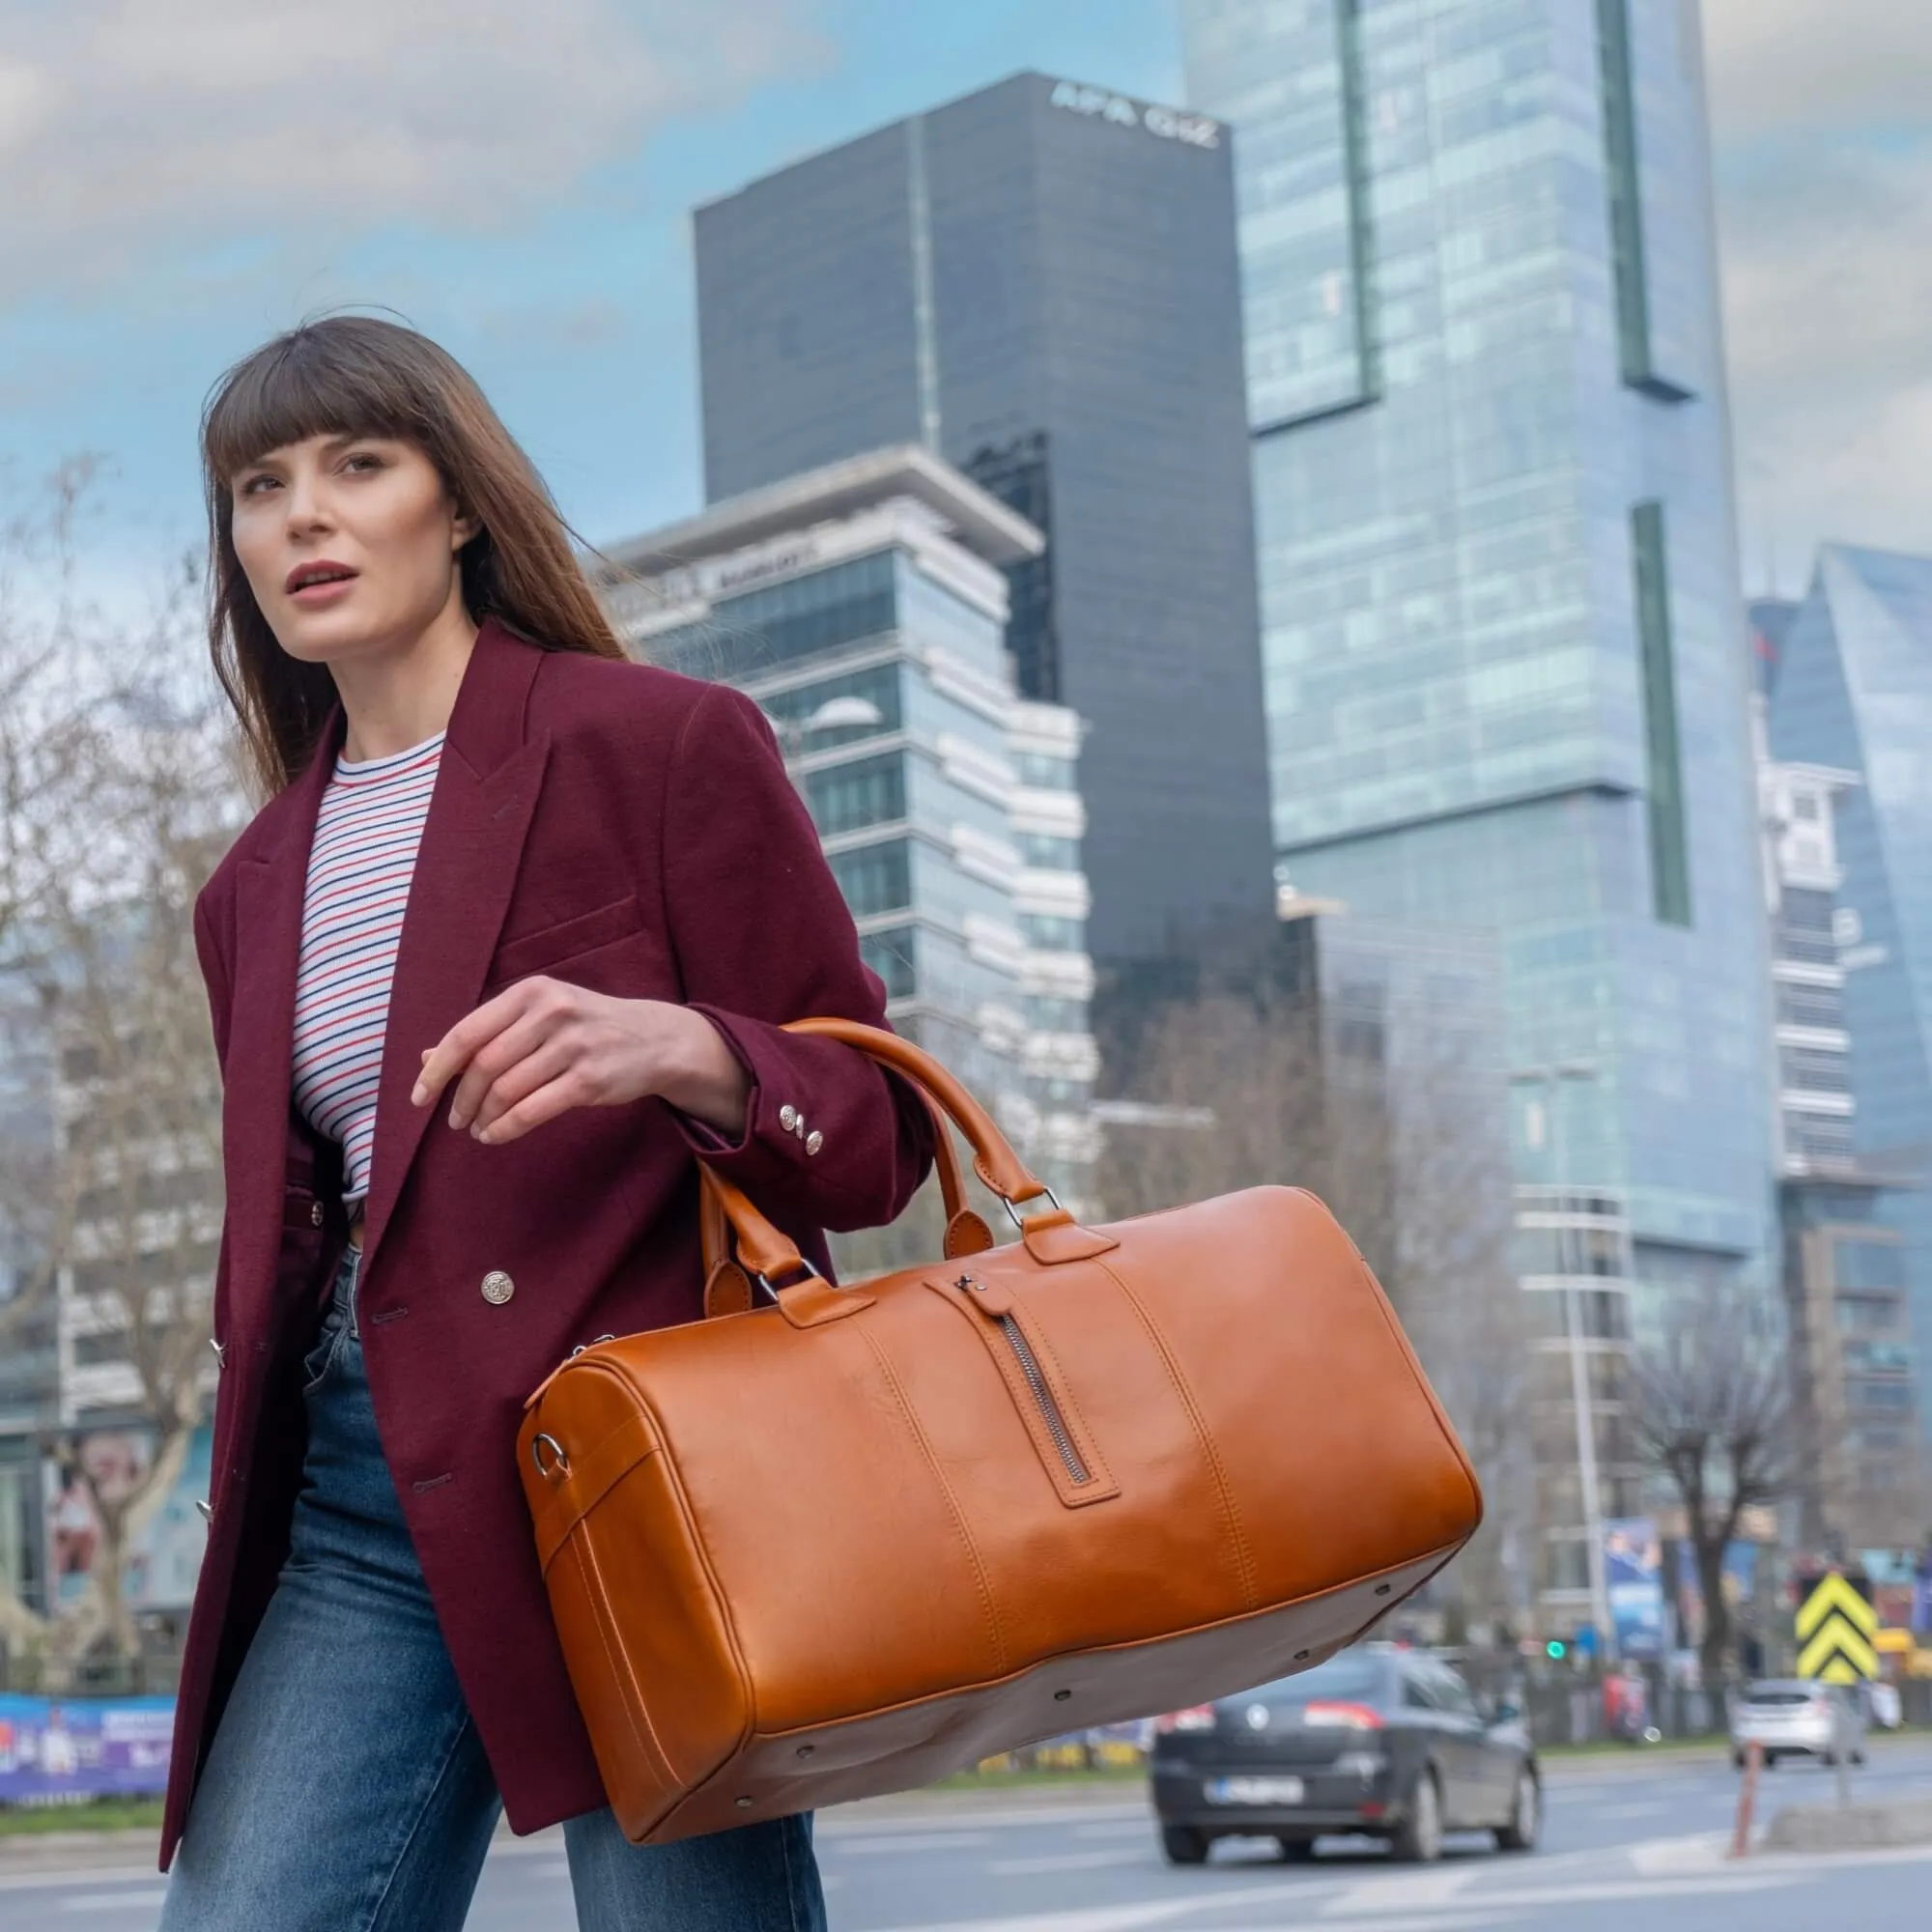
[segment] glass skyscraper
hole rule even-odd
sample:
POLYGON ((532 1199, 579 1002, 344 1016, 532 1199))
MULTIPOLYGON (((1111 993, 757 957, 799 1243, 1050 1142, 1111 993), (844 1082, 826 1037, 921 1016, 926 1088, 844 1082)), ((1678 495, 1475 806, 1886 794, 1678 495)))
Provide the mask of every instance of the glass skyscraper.
POLYGON ((1777 758, 1839 768, 1857 777, 1835 805, 1836 854, 1842 873, 1833 923, 1814 941, 1841 968, 1853 1109, 1847 1109, 1852 1147, 1863 1167, 1903 1183, 1883 1197, 1879 1213, 1901 1232, 1918 1359, 1932 1351, 1932 559, 1829 545, 1821 552, 1807 597, 1781 621, 1759 625, 1777 651, 1768 677, 1771 750, 1777 758))
MULTIPOLYGON (((1514 1064, 1590 1060, 1595 1077, 1561 1083, 1569 1178, 1623 1199, 1639 1279, 1662 1283, 1764 1269, 1769 1225, 1766 974, 1696 14, 1664 0, 1183 0, 1191 99, 1234 127, 1243 263, 1275 847, 1289 881, 1396 917, 1481 923, 1500 935, 1514 1064)), ((1520 1178, 1547 1180, 1548 1152, 1522 1145, 1520 1178)))
POLYGON ((1088 726, 1081 771, 1089 823, 1083 853, 1094 899, 1085 941, 1102 970, 1197 952, 1232 925, 1265 934, 1272 903, 1233 187, 1225 131, 1215 121, 1066 81, 1026 73, 794 164, 696 213, 706 488, 714 501, 879 444, 919 441, 956 465, 1046 534, 1045 552, 1009 567, 1009 644, 1025 696, 1071 705, 1088 726))
MULTIPOLYGON (((1680 0, 1182 0, 1190 102, 1233 127, 1242 263, 1274 842, 1283 883, 1390 918, 1487 927, 1500 948, 1523 1225, 1592 1256, 1611 1230, 1641 1328, 1674 1288, 1733 1280, 1775 1293, 1768 996, 1697 14, 1680 0)), ((1605 1515, 1629 1501, 1612 1399, 1599 1463, 1605 1515)), ((1545 1593, 1582 1586, 1587 1548, 1546 1549, 1545 1593)), ((1625 1284, 1566 1266, 1594 1293, 1625 1284)))

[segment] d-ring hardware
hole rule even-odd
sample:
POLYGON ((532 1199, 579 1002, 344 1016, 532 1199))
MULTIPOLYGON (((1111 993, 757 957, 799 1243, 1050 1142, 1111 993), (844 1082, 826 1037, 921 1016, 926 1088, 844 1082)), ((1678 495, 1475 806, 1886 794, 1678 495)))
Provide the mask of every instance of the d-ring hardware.
MULTIPOLYGON (((1014 1226, 1023 1233, 1026 1225, 1025 1219, 1020 1215, 1012 1202, 1002 1197, 1003 1206, 1014 1226)), ((1051 1187, 1043 1187, 1042 1195, 1055 1211, 1062 1211, 1062 1205, 1051 1187)), ((1038 1200, 1041 1196, 1030 1196, 1026 1199, 1031 1203, 1038 1200)))
POLYGON ((549 1433, 539 1433, 532 1441, 532 1459, 538 1474, 548 1482, 569 1475, 570 1460, 562 1445, 549 1433), (547 1467, 542 1449, 548 1443, 554 1459, 554 1467, 547 1467))

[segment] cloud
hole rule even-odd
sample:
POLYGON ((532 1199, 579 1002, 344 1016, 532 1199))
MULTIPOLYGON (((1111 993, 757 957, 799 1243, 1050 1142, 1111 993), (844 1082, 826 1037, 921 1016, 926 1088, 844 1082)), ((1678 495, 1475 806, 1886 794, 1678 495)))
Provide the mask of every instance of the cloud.
POLYGON ((1922 105, 1932 87, 1932 24, 1923 8, 1886 0, 1707 0, 1705 14, 1734 424, 1747 583, 1763 584, 1775 556, 1787 588, 1806 567, 1814 544, 1829 537, 1932 553, 1932 137, 1922 105))
POLYGON ((1924 9, 1911 0, 1705 0, 1705 33, 1716 108, 1727 139, 1736 140, 1792 129, 1810 134, 1828 127, 1862 130, 1881 121, 1921 122, 1928 85, 1932 83, 1932 43, 1924 9))
POLYGON ((0 9, 0 304, 125 284, 142 266, 202 249, 298 243, 305 254, 390 225, 478 231, 503 227, 640 146, 666 120, 727 102, 761 80, 820 64, 827 54, 803 0, 59 0, 57 5, 0 9))

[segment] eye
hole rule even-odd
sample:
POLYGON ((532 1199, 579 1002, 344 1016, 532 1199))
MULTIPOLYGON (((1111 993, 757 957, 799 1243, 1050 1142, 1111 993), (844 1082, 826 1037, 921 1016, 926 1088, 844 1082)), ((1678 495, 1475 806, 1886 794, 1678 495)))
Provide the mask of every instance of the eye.
POLYGON ((276 481, 274 477, 266 473, 258 473, 244 479, 237 488, 235 494, 239 497, 245 497, 260 494, 268 487, 274 485, 276 481))
POLYGON ((343 469, 353 473, 371 473, 385 467, 384 459, 373 451, 355 451, 344 459, 343 469))

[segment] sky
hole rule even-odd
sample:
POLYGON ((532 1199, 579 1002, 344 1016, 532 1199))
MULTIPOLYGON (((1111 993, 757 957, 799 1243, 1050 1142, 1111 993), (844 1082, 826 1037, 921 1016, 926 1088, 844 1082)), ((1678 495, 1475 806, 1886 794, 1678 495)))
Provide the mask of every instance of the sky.
MULTIPOLYGON (((688 513, 701 502, 689 210, 793 158, 1029 67, 1149 98, 1182 99, 1178 0, 7 0, 0 8, 0 499, 23 501, 62 460, 89 454, 102 466, 83 543, 100 587, 132 587, 199 539, 195 427, 208 385, 229 362, 303 315, 345 304, 386 306, 446 344, 478 377, 584 537, 603 543, 688 513)), ((1705 0, 1747 585, 1798 587, 1821 536, 1932 552, 1932 10, 1908 0, 1705 0)))

